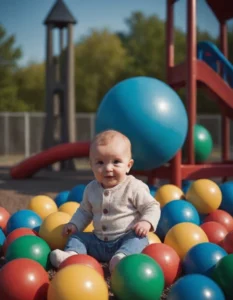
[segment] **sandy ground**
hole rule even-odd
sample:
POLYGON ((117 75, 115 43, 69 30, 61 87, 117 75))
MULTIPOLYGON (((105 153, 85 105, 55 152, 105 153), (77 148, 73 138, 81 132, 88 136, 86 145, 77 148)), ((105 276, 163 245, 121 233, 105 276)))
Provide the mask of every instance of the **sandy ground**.
MULTIPOLYGON (((11 214, 21 209, 26 209, 29 202, 32 197, 43 194, 49 196, 53 198, 60 192, 65 190, 69 190, 76 185, 81 183, 85 184, 92 180, 93 176, 90 170, 80 170, 76 172, 66 171, 59 172, 45 171, 41 171, 39 172, 31 178, 22 180, 13 180, 10 176, 9 171, 9 167, 4 166, 0 168, 0 206, 6 208, 11 214)), ((107 264, 102 264, 105 274, 105 278, 109 288, 109 299, 114 300, 116 299, 111 292, 109 284, 110 278, 107 264)), ((54 275, 56 270, 50 270, 49 274, 50 280, 54 275)), ((167 290, 166 290, 160 299, 166 299, 167 290)), ((3 256, 0 260, 0 266, 4 264, 4 259, 3 256)))

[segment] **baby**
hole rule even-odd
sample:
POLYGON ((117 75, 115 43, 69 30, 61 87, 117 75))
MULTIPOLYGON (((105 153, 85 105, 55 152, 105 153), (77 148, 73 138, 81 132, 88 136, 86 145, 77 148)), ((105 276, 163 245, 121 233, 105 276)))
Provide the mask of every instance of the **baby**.
POLYGON ((131 144, 128 138, 120 132, 113 130, 108 130, 98 134, 91 143, 90 150, 90 164, 95 177, 86 187, 82 202, 68 224, 63 227, 63 235, 70 235, 64 251, 57 249, 52 251, 50 255, 50 260, 53 266, 57 268, 64 260, 70 256, 78 254, 87 254, 102 262, 109 262, 110 273, 112 272, 117 263, 123 258, 128 255, 141 252, 148 244, 148 240, 147 235, 149 231, 155 231, 160 217, 160 205, 150 194, 148 186, 131 175, 127 175, 133 165, 133 161, 131 151, 131 144), (93 220, 94 232, 82 232, 93 220))

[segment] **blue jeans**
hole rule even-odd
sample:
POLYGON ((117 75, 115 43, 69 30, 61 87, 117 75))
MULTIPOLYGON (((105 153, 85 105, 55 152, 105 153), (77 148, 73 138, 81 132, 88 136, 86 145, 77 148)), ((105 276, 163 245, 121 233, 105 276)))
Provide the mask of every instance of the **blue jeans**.
POLYGON ((111 241, 103 241, 97 238, 94 233, 90 232, 78 232, 74 234, 70 237, 64 250, 67 251, 74 251, 80 254, 88 254, 96 259, 100 262, 109 262, 113 255, 120 253, 127 255, 138 253, 141 253, 144 248, 149 244, 147 237, 138 237, 134 231, 131 231, 118 239, 111 241))

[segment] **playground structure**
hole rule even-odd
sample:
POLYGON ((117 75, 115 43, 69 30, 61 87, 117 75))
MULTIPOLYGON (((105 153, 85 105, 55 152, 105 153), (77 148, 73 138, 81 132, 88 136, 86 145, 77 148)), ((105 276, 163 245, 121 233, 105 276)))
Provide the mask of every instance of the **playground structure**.
MULTIPOLYGON (((227 59, 227 30, 226 21, 233 17, 233 2, 225 0, 220 2, 215 0, 207 0, 208 4, 219 21, 220 25, 220 52, 216 46, 208 42, 199 43, 197 48, 196 37, 196 0, 187 1, 187 50, 186 61, 182 64, 178 65, 174 65, 173 17, 173 11, 176 0, 167 0, 167 17, 166 40, 167 83, 175 90, 185 86, 187 94, 187 109, 189 126, 189 130, 187 138, 187 162, 182 164, 182 154, 180 149, 172 160, 168 164, 158 168, 147 171, 144 170, 134 171, 135 175, 143 175, 148 177, 148 183, 153 184, 155 178, 165 178, 170 180, 174 185, 181 186, 182 179, 189 179, 217 177, 229 177, 233 175, 233 165, 230 161, 229 140, 229 119, 233 117, 233 94, 232 85, 233 68, 227 59), (196 117, 197 87, 204 86, 211 94, 213 99, 217 100, 222 113, 222 163, 211 163, 195 164, 194 148, 193 128, 196 123, 196 117)), ((40 169, 57 161, 69 159, 73 157, 88 157, 89 143, 85 144, 85 151, 82 144, 78 143, 63 144, 65 145, 56 146, 24 161, 11 169, 11 176, 14 178, 23 178, 31 176, 40 169)))
MULTIPOLYGON (((43 140, 43 150, 48 149, 58 144, 64 143, 75 142, 75 102, 74 69, 74 58, 73 33, 73 27, 76 21, 62 0, 57 0, 46 18, 44 22, 46 29, 46 84, 45 88, 46 90, 45 105, 46 115, 43 140), (54 30, 59 30, 59 53, 55 57, 54 50, 54 40, 53 36, 54 30), (67 37, 65 39, 65 33, 67 37)), ((73 165, 71 160, 65 162, 61 162, 60 167, 63 168, 72 168, 73 165)))
MULTIPOLYGON (((167 14, 166 41, 167 83, 176 90, 182 87, 186 86, 187 109, 189 124, 189 129, 187 139, 187 149, 188 161, 184 165, 182 162, 182 153, 180 149, 168 166, 163 166, 146 173, 149 182, 153 183, 154 178, 168 178, 174 185, 181 186, 182 179, 191 179, 217 177, 229 177, 233 175, 233 165, 230 160, 230 118, 233 118, 233 87, 232 83, 233 70, 232 66, 227 59, 228 52, 227 37, 227 28, 226 21, 233 17, 233 2, 227 0, 223 1, 207 0, 208 4, 217 18, 220 24, 220 44, 221 52, 213 44, 206 42, 200 43, 197 48, 196 35, 196 0, 187 1, 187 50, 186 61, 182 64, 178 65, 174 65, 174 40, 173 35, 174 31, 173 24, 173 15, 174 5, 177 0, 167 0, 167 14), (193 128, 196 123, 197 88, 203 85, 211 94, 212 98, 218 102, 222 115, 222 162, 218 163, 211 163, 195 164, 193 128)), ((145 175, 145 172, 138 172, 136 173, 145 175)))

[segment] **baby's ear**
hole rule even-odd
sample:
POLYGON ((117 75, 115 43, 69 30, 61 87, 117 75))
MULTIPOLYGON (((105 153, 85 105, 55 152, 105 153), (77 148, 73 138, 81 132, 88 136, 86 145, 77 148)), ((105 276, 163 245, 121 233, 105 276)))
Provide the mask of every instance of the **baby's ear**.
POLYGON ((132 167, 134 163, 134 161, 135 160, 131 159, 130 160, 128 163, 127 174, 129 172, 132 167))

